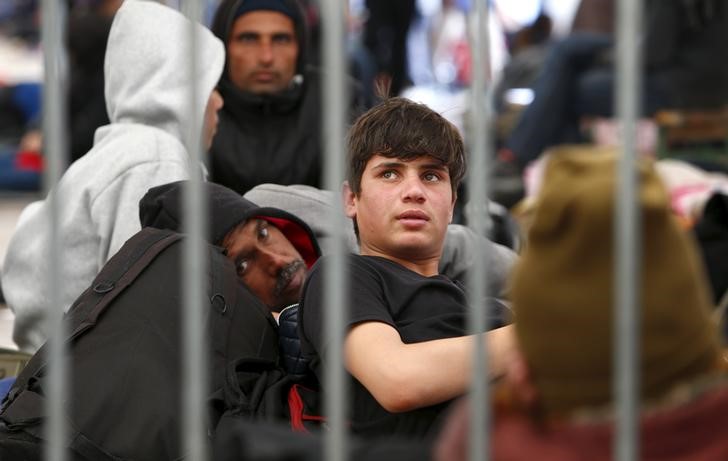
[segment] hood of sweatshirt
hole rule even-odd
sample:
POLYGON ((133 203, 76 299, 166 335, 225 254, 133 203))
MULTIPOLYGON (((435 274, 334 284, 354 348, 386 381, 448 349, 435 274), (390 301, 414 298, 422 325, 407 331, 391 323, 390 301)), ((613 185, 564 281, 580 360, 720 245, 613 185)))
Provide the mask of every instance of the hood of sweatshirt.
POLYGON ((198 24, 193 24, 182 14, 168 7, 150 1, 128 0, 122 4, 115 17, 110 32, 104 66, 105 80, 105 96, 109 118, 113 124, 134 123, 156 127, 183 141, 188 129, 201 130, 207 101, 223 70, 225 58, 224 45, 209 30, 198 24), (193 30, 196 37, 198 60, 197 72, 194 79, 190 78, 190 44, 193 30), (195 118, 189 101, 192 81, 196 82, 195 97, 199 112, 195 118))

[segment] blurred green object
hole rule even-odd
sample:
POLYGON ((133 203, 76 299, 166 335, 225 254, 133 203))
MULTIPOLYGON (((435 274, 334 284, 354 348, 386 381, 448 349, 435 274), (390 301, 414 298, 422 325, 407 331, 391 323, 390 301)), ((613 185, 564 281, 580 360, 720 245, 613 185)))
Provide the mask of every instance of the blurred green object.
POLYGON ((719 109, 705 110, 667 110, 659 111, 655 116, 659 131, 657 153, 659 158, 677 158, 699 164, 705 162, 718 166, 720 170, 724 171, 728 170, 728 106, 719 109))

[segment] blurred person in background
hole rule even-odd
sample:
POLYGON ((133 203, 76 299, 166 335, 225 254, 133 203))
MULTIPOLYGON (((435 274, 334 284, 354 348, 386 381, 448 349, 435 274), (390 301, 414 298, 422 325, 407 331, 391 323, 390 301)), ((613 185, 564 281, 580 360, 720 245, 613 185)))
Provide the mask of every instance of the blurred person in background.
POLYGON ((406 86, 411 85, 407 60, 407 39, 409 30, 416 13, 416 0, 401 0, 397 1, 383 0, 365 0, 365 5, 367 12, 363 27, 363 44, 373 58, 375 66, 375 75, 374 86, 380 86, 387 89, 385 96, 398 96, 406 86))
MULTIPOLYGON (((617 180, 618 152, 607 148, 562 147, 552 151, 525 248, 512 274, 511 297, 519 352, 508 365, 507 380, 495 387, 492 440, 493 460, 611 460, 616 412, 612 393, 614 366, 614 270, 616 246, 613 236, 617 180)), ((642 224, 640 246, 641 251, 637 311, 639 321, 637 359, 640 460, 687 460, 720 461, 728 458, 728 382, 726 378, 726 358, 712 314, 707 281, 694 242, 680 225, 671 208, 669 194, 652 165, 645 161, 639 163, 638 205, 642 224)), ((470 407, 464 402, 452 414, 439 439, 436 460, 466 460, 470 407)))
POLYGON ((137 216, 138 202, 150 187, 203 174, 202 166, 193 164, 184 142, 188 129, 200 129, 203 141, 208 148, 214 135, 222 100, 214 87, 223 69, 224 51, 222 44, 205 27, 197 26, 200 65, 197 79, 199 108, 205 108, 205 114, 198 119, 192 119, 189 104, 189 91, 193 80, 184 70, 188 64, 187 50, 177 38, 189 35, 191 28, 189 21, 178 12, 153 2, 129 0, 121 6, 112 24, 105 60, 105 95, 111 123, 97 130, 93 148, 67 170, 52 191, 61 207, 58 221, 62 264, 60 306, 50 305, 48 257, 50 253, 49 200, 31 203, 22 213, 8 247, 2 274, 2 284, 7 304, 15 313, 13 338, 20 349, 31 352, 41 346, 48 334, 47 318, 51 309, 67 309, 92 280, 105 263, 140 226, 137 216))
MULTIPOLYGON (((226 60, 225 71, 218 84, 218 89, 227 103, 220 113, 220 127, 210 152, 210 179, 242 194, 261 183, 290 184, 304 184, 321 188, 323 171, 322 152, 322 72, 308 65, 307 30, 304 13, 297 0, 223 0, 215 15, 211 31, 226 44, 226 60)), ((358 85, 349 80, 349 108, 354 116, 361 103, 361 94, 358 85)))
POLYGON ((114 15, 121 5, 122 0, 88 0, 85 4, 81 0, 77 0, 69 16, 67 34, 67 43, 69 58, 69 93, 68 108, 70 128, 69 135, 69 161, 73 162, 89 151, 93 144, 93 137, 97 128, 109 123, 104 95, 104 58, 109 34, 114 15))
MULTIPOLYGON (((728 52, 725 46, 728 41, 728 7, 724 2, 712 0, 644 0, 645 21, 639 42, 643 55, 642 113, 648 116, 663 108, 695 108, 704 109, 720 107, 728 102, 728 52)), ((581 121, 584 116, 612 117, 616 106, 614 101, 616 77, 613 35, 594 33, 575 33, 556 44, 552 49, 534 86, 534 99, 524 111, 499 153, 499 170, 503 173, 517 174, 550 146, 572 142, 583 142, 585 138, 581 131, 581 121)), ((606 28, 603 23, 598 26, 584 18, 582 22, 597 30, 606 28)), ((610 11, 604 2, 596 2, 601 11, 610 11)))
MULTIPOLYGON (((93 137, 96 129, 109 123, 104 96, 104 58, 109 32, 114 14, 121 4, 122 0, 77 0, 68 2, 68 17, 64 42, 68 56, 68 90, 66 104, 67 122, 68 161, 73 162, 87 152, 93 145, 93 137)), ((26 78, 0 89, 0 144, 6 144, 5 152, 0 159, 4 170, 0 174, 0 189, 40 189, 40 175, 43 171, 41 120, 41 103, 42 81, 26 78)), ((33 36, 36 40, 39 29, 37 22, 39 12, 38 3, 28 2, 22 10, 16 10, 16 16, 22 13, 20 24, 29 23, 16 36, 33 36), (32 27, 36 34, 20 33, 27 27, 32 27)), ((43 74, 40 51, 37 55, 39 72, 43 74)), ((4 69, 7 73, 12 74, 16 70, 4 69)))

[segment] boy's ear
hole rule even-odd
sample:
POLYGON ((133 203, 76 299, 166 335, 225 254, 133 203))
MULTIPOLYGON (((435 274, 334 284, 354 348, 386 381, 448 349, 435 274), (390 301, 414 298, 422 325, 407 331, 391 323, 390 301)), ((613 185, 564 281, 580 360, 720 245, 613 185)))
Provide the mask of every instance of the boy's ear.
POLYGON ((342 200, 344 207, 345 214, 349 218, 356 218, 356 205, 355 201, 356 197, 349 184, 348 181, 344 181, 342 187, 342 200))

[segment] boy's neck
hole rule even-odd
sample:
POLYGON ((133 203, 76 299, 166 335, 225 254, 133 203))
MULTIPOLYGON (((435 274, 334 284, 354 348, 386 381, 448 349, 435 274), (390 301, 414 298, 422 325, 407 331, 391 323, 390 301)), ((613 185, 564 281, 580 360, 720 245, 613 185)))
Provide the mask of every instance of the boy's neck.
POLYGON ((362 248, 360 254, 364 256, 376 256, 384 258, 396 263, 404 267, 425 277, 431 277, 439 274, 439 255, 428 258, 420 259, 401 258, 390 254, 386 254, 368 249, 362 248))

